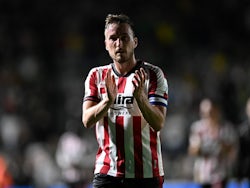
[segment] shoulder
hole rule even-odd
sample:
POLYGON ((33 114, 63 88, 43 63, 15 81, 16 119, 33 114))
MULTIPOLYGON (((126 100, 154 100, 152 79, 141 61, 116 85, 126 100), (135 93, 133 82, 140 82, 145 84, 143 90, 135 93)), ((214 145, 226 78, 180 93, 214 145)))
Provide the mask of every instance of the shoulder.
POLYGON ((107 65, 92 67, 89 71, 87 75, 87 77, 84 77, 85 83, 91 83, 93 84, 100 81, 102 77, 103 73, 103 72, 107 72, 108 68, 112 67, 110 66, 112 65, 108 64, 107 65))
POLYGON ((109 68, 111 68, 111 64, 107 64, 107 65, 98 66, 94 67, 91 68, 89 72, 92 73, 93 72, 105 70, 109 68))
POLYGON ((149 76, 154 77, 154 76, 159 79, 166 79, 166 75, 160 66, 155 65, 151 63, 145 61, 141 63, 143 64, 141 65, 149 75, 149 76))
POLYGON ((238 136, 237 131, 237 130, 234 125, 230 122, 226 121, 223 125, 222 123, 221 129, 221 132, 220 133, 221 137, 229 142, 231 142, 235 141, 238 136))
POLYGON ((103 72, 109 70, 107 69, 111 68, 111 64, 106 64, 108 65, 105 65, 93 67, 89 70, 88 77, 88 78, 93 77, 95 77, 99 75, 99 76, 102 75, 103 72))
POLYGON ((162 71, 162 69, 158 66, 148 62, 144 61, 143 60, 142 65, 143 68, 155 71, 162 71))
POLYGON ((203 121, 201 120, 197 120, 195 121, 191 124, 190 128, 192 132, 202 132, 205 127, 203 121))

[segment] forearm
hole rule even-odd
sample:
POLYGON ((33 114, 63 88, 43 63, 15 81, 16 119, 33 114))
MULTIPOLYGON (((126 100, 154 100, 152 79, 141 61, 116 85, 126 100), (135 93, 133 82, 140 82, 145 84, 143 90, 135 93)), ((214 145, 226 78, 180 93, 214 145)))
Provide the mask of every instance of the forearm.
POLYGON ((100 119, 104 117, 104 116, 107 112, 111 104, 111 103, 107 98, 105 99, 104 99, 97 104, 89 107, 84 106, 89 104, 83 104, 83 110, 82 119, 83 125, 87 128, 89 128, 95 125, 96 122, 100 120, 100 119))
POLYGON ((165 113, 158 108, 159 107, 153 106, 148 102, 148 100, 147 96, 143 94, 144 95, 139 95, 141 96, 136 99, 137 101, 137 103, 141 111, 144 118, 155 131, 158 131, 164 126, 165 118, 166 113, 165 113))

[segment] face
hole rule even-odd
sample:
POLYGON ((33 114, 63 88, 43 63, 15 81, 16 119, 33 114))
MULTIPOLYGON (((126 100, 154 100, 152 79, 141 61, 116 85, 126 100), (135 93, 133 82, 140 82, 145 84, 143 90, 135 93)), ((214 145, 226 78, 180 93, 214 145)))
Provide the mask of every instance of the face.
POLYGON ((211 113, 212 108, 212 104, 210 100, 208 99, 203 99, 200 104, 200 115, 203 117, 209 117, 211 113))
POLYGON ((114 62, 121 63, 129 62, 134 56, 134 49, 136 48, 137 44, 137 38, 135 37, 134 36, 132 31, 129 25, 125 23, 120 24, 112 23, 106 28, 105 33, 105 46, 110 56, 113 60, 114 62))

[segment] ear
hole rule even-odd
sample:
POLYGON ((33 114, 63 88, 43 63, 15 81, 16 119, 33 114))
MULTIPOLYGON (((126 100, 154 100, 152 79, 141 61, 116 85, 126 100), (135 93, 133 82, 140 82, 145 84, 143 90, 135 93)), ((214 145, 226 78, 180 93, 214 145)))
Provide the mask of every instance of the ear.
POLYGON ((134 37, 134 48, 136 48, 138 44, 138 38, 136 37, 134 37))

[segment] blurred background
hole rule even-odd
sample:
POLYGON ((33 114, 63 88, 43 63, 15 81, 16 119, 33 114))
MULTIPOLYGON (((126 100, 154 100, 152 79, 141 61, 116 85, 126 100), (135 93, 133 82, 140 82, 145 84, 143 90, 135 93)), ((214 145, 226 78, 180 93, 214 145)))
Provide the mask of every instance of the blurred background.
POLYGON ((61 1, 49 0, 0 0, 0 152, 0 156, 4 161, 0 168, 8 168, 8 180, 14 185, 35 185, 40 188, 52 185, 62 185, 87 184, 91 181, 95 155, 97 147, 95 139, 94 129, 87 129, 82 126, 81 119, 81 108, 84 89, 84 81, 90 68, 111 62, 104 45, 104 21, 107 13, 124 13, 130 16, 135 25, 135 32, 140 41, 136 51, 137 58, 147 61, 161 67, 165 73, 169 84, 169 105, 166 125, 163 131, 163 155, 165 163, 166 176, 168 180, 192 180, 192 160, 187 152, 189 130, 191 123, 199 116, 198 111, 199 101, 206 96, 212 97, 218 101, 224 118, 231 122, 236 128, 246 118, 245 111, 246 100, 250 95, 250 3, 246 0, 219 0, 201 1, 193 0, 159 1, 128 0, 119 2, 114 0, 104 1, 83 0, 61 1))

